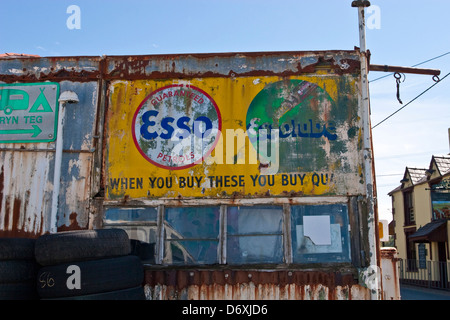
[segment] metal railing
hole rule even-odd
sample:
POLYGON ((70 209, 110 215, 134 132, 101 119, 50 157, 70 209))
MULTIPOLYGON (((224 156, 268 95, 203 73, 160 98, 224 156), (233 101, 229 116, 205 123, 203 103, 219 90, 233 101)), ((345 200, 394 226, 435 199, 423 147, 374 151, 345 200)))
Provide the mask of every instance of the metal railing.
POLYGON ((399 275, 400 283, 419 286, 423 287, 447 290, 450 290, 450 262, 430 261, 403 259, 398 259, 399 275))

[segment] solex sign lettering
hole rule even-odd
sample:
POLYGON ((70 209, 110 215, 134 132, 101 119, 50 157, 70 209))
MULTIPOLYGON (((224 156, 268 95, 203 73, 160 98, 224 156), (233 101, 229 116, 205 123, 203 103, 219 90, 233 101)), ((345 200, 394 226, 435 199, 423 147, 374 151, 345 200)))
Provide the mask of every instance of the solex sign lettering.
POLYGON ((218 141, 221 129, 221 117, 220 112, 214 100, 205 92, 197 87, 184 85, 169 85, 153 92, 144 99, 135 112, 132 124, 132 133, 135 144, 141 154, 151 163, 159 167, 171 170, 184 169, 199 163, 211 153, 218 141))
POLYGON ((56 137, 56 126, 58 110, 57 105, 57 99, 59 95, 59 83, 54 83, 47 82, 43 83, 15 84, 8 85, 4 84, 0 85, 0 142, 10 143, 19 142, 47 142, 54 141, 56 137))

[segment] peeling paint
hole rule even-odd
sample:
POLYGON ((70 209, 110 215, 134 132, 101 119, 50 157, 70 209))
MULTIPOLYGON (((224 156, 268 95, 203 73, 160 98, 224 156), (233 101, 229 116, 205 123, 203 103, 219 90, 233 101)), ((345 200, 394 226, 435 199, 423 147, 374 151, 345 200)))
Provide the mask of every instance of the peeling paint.
MULTIPOLYGON (((200 184, 194 188, 184 188, 183 179, 191 174, 190 168, 171 171, 148 165, 148 154, 144 158, 135 143, 144 144, 143 138, 135 139, 133 135, 138 129, 132 127, 141 125, 142 119, 133 124, 133 114, 151 93, 174 85, 174 79, 158 80, 120 81, 111 83, 108 130, 106 174, 106 195, 108 199, 116 199, 124 193, 132 198, 167 197, 177 194, 183 197, 252 197, 284 195, 288 191, 299 192, 303 195, 336 195, 361 194, 365 192, 360 179, 360 159, 362 155, 357 135, 348 135, 349 131, 358 131, 361 127, 357 101, 351 97, 356 96, 355 80, 351 78, 314 76, 289 78, 269 77, 204 78, 201 82, 194 79, 175 82, 179 84, 200 87, 213 98, 219 108, 222 124, 222 132, 213 152, 195 167, 195 175, 201 178, 200 184), (255 140, 250 133, 252 123, 259 125, 265 123, 278 129, 285 130, 283 124, 295 129, 291 137, 280 139, 279 146, 280 157, 274 177, 261 175, 261 156, 265 154, 260 152, 258 161, 251 163, 250 152, 256 149, 255 140), (118 187, 124 179, 140 179, 147 182, 150 177, 171 178, 179 188, 173 185, 171 189, 145 184, 144 188, 127 188, 121 191, 118 187), (243 145, 230 154, 227 135, 230 130, 236 134, 242 133, 247 145, 243 145), (307 97, 308 101, 301 105, 301 95, 294 90, 295 86, 304 83, 311 84, 319 93, 307 97), (304 185, 287 186, 282 184, 287 175, 305 175, 304 185), (315 140, 311 133, 319 125, 325 127, 330 123, 333 128, 333 135, 323 136, 323 130, 315 140), (299 105, 287 115, 289 110, 284 110, 282 100, 299 105), (237 179, 243 175, 245 180, 238 188, 235 182, 226 182, 221 179, 237 179), (307 131, 307 138, 297 138, 301 131, 307 131), (277 114, 278 110, 283 112, 283 118, 277 114), (250 122, 254 117, 258 122, 250 122), (276 184, 270 182, 273 177, 276 184)), ((182 110, 170 113, 176 123, 179 117, 196 118, 182 110)), ((146 143, 144 153, 151 149, 156 140, 146 143)), ((150 131, 161 130, 160 125, 155 123, 150 131)), ((160 160, 170 159, 168 150, 160 160)))
POLYGON ((271 271, 249 270, 168 270, 154 271, 146 270, 144 283, 147 300, 285 300, 366 300, 369 294, 367 289, 357 284, 351 275, 342 275, 338 273, 331 273, 308 271, 271 271))
MULTIPOLYGON (((54 159, 55 142, 51 142, 43 143, 30 143, 0 144, 0 162, 2 166, 2 191, 0 195, 0 234, 24 237, 36 237, 49 230, 53 185, 54 159)), ((60 85, 62 89, 76 91, 81 101, 67 108, 66 115, 63 142, 63 168, 61 178, 62 188, 59 197, 59 208, 57 222, 59 228, 87 228, 88 224, 90 208, 90 194, 94 193, 91 188, 92 153, 94 130, 96 121, 97 101, 97 83, 62 81, 60 85), (71 221, 66 212, 77 212, 76 225, 71 221)), ((0 71, 5 63, 17 64, 23 62, 23 69, 42 72, 51 71, 45 66, 47 59, 38 60, 42 65, 32 67, 28 59, 23 60, 12 59, 6 61, 0 60, 0 71)), ((56 64, 53 68, 67 66, 68 59, 60 64, 56 64)), ((4 78, 15 79, 13 74, 9 74, 4 78)))

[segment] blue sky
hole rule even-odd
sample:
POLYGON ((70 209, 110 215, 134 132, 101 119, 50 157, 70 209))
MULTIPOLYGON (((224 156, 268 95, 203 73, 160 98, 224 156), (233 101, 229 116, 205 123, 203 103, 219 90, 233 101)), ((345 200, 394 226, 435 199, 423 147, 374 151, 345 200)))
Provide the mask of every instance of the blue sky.
MULTIPOLYGON (((154 1, 134 0, 91 0, 87 1, 71 0, 15 0, 3 2, 0 9, 0 53, 10 52, 36 54, 41 56, 112 55, 229 52, 328 50, 350 50, 359 45, 357 10, 351 7, 351 0, 325 0, 315 1, 293 0, 175 0, 154 1), (70 5, 77 5, 80 9, 80 29, 69 29, 65 23, 72 14, 65 12, 70 5)), ((390 220, 390 198, 386 194, 398 185, 406 167, 428 167, 432 154, 446 154, 450 152, 447 130, 450 126, 450 76, 385 122, 374 128, 373 134, 380 217, 390 220)), ((450 0, 372 0, 371 4, 379 10, 375 26, 367 29, 367 47, 371 52, 371 63, 404 66, 411 66, 446 53, 450 52, 450 0)), ((369 73, 372 120, 374 125, 401 107, 396 98, 395 79, 391 76, 374 81, 386 73, 373 72, 369 73)), ((430 76, 407 74, 405 81, 401 83, 401 95, 404 105, 434 83, 430 76)), ((441 69, 441 78, 450 71, 450 53, 419 67, 441 69)), ((368 18, 376 19, 373 14, 367 14, 368 18)))

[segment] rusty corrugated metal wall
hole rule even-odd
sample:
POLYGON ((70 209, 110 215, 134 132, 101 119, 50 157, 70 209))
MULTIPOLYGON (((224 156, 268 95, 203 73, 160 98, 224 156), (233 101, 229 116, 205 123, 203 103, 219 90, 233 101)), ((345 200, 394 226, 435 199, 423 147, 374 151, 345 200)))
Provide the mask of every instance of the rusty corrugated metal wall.
MULTIPOLYGON (((98 192, 99 183, 94 178, 93 171, 100 171, 99 167, 94 168, 93 164, 98 154, 98 131, 99 79, 99 57, 65 57, 63 58, 24 58, 0 60, 0 81, 5 84, 18 83, 42 83, 49 81, 60 83, 60 92, 70 90, 77 93, 80 101, 66 109, 64 132, 61 186, 57 221, 58 231, 88 228, 92 196, 98 192)), ((55 142, 40 142, 36 143, 0 143, 0 236, 36 237, 49 230, 52 197, 55 147, 55 142)), ((1 114, 5 120, 6 114, 1 114)))
POLYGON ((147 298, 155 300, 286 300, 366 300, 370 299, 370 290, 359 285, 351 273, 317 271, 279 270, 264 271, 258 270, 169 270, 165 271, 146 271, 145 285, 147 298))

